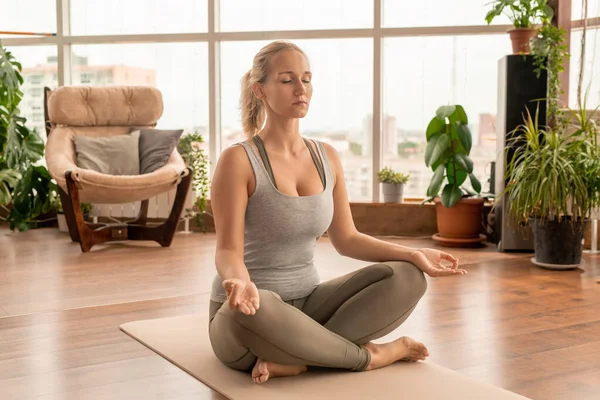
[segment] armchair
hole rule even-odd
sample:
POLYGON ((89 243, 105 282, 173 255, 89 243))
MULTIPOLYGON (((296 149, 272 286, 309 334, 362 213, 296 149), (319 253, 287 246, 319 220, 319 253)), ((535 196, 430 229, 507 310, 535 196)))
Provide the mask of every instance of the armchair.
POLYGON ((82 252, 89 252, 94 245, 110 241, 135 240, 152 240, 164 247, 170 246, 182 213, 191 182, 192 170, 185 164, 176 146, 165 164, 150 173, 123 175, 108 174, 77 166, 75 138, 80 135, 91 137, 109 137, 127 134, 134 128, 153 128, 163 112, 162 94, 157 89, 149 87, 124 86, 102 87, 74 87, 64 86, 52 91, 46 87, 44 99, 47 137, 45 158, 48 170, 57 183, 71 238, 75 242, 79 242, 82 252), (135 220, 122 223, 92 223, 84 221, 79 202, 99 204, 129 203, 141 201, 139 215, 135 220), (168 218, 159 226, 147 226, 148 199, 176 188, 176 196, 168 218))

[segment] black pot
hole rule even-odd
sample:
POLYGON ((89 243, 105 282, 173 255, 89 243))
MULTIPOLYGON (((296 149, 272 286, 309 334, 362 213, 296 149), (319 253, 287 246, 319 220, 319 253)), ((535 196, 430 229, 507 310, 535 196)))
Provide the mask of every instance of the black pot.
POLYGON ((554 221, 550 220, 544 221, 537 219, 530 218, 529 222, 534 236, 534 246, 536 262, 545 264, 562 265, 575 265, 580 264, 582 256, 582 243, 588 220, 578 220, 574 222, 569 218, 558 221, 554 221))

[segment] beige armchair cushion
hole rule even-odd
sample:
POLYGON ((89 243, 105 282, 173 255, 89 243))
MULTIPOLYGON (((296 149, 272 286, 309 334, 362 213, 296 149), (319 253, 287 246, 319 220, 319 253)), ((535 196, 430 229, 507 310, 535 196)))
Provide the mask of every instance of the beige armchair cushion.
POLYGON ((152 127, 162 114, 162 98, 158 89, 142 87, 99 87, 95 88, 81 87, 61 87, 50 93, 48 100, 48 113, 52 128, 47 140, 45 156, 48 170, 59 186, 67 191, 65 173, 69 172, 79 189, 80 201, 111 204, 126 203, 144 200, 173 189, 189 171, 176 148, 171 153, 166 165, 148 174, 138 175, 112 175, 78 167, 74 140, 75 136, 106 137, 128 134, 131 128, 152 127))
POLYGON ((56 125, 79 126, 150 126, 156 124, 163 112, 162 94, 156 89, 151 87, 129 86, 87 87, 65 86, 52 91, 48 99, 48 112, 50 121, 56 125))

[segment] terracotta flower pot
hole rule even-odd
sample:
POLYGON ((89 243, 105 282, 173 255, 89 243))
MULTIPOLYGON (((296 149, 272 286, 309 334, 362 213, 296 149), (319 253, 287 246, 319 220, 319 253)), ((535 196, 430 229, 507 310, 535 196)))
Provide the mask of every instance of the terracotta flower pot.
POLYGON ((530 43, 532 38, 536 36, 537 30, 536 28, 514 28, 507 31, 509 34, 512 44, 513 54, 528 54, 531 52, 531 48, 530 43))
POLYGON ((480 198, 463 198, 454 207, 446 208, 441 202, 440 197, 433 200, 436 207, 438 233, 432 237, 443 245, 455 247, 469 247, 475 245, 479 245, 486 237, 480 233, 482 224, 484 199, 480 198))

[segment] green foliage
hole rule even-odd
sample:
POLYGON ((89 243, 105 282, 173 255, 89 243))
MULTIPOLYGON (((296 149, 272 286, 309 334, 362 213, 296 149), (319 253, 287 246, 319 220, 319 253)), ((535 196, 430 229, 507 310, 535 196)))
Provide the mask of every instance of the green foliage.
POLYGON ((15 187, 21 176, 19 172, 14 170, 8 169, 0 170, 0 205, 4 205, 10 203, 12 196, 12 187, 15 187))
POLYGON ((553 9, 547 4, 547 0, 495 0, 490 3, 492 7, 486 15, 485 19, 489 25, 497 17, 504 13, 511 21, 515 28, 531 28, 545 21, 550 21, 554 15, 553 9))
POLYGON ((178 150, 186 164, 193 169, 192 189, 196 194, 196 199, 192 210, 186 209, 187 216, 195 215, 197 224, 203 227, 203 218, 205 211, 209 187, 208 170, 209 161, 206 153, 202 150, 201 145, 204 141, 202 134, 195 132, 181 137, 178 146, 178 150))
POLYGON ((407 141, 408 142, 404 142, 398 143, 397 148, 397 154, 402 157, 409 157, 413 155, 418 152, 419 144, 415 142, 407 141))
POLYGON ((547 106, 548 126, 553 127, 560 123, 559 118, 559 97, 563 93, 560 82, 559 74, 564 71, 564 64, 566 59, 570 56, 567 50, 565 39, 566 32, 561 28, 555 26, 549 22, 545 22, 538 30, 537 36, 532 40, 532 49, 531 53, 534 58, 535 71, 539 79, 542 70, 546 70, 548 77, 548 87, 547 106))
POLYGON ((427 127, 426 135, 427 144, 425 152, 425 165, 432 168, 433 174, 427 192, 426 203, 439 195, 440 190, 442 191, 441 198, 442 204, 449 208, 457 204, 463 196, 475 196, 481 194, 481 184, 473 172, 473 162, 469 157, 472 145, 472 136, 468 126, 468 118, 464 108, 460 105, 440 106, 427 127), (468 178, 475 192, 462 186, 468 178), (448 181, 443 187, 444 180, 448 181))
POLYGON ((11 52, 3 48, 0 41, 0 205, 6 205, 12 202, 13 207, 7 219, 12 230, 17 229, 22 231, 37 226, 37 217, 52 210, 52 191, 56 189, 56 185, 44 166, 34 166, 44 155, 44 143, 36 130, 30 131, 26 126, 26 119, 20 116, 20 111, 18 107, 23 97, 20 86, 23 82, 21 65, 14 57, 11 52))
POLYGON ((410 175, 405 173, 397 172, 389 167, 385 167, 380 171, 378 173, 378 181, 381 183, 406 184, 410 179, 410 175))
POLYGON ((21 231, 25 231, 32 227, 36 226, 38 216, 51 212, 53 210, 52 195, 57 189, 57 188, 46 168, 42 166, 30 166, 24 173, 22 178, 17 184, 13 193, 13 207, 8 219, 11 231, 17 228, 21 231))
POLYGON ((533 117, 529 112, 524 119, 524 123, 517 128, 509 142, 518 141, 513 157, 507 160, 507 175, 508 183, 501 196, 507 196, 512 214, 520 221, 527 222, 529 218, 536 218, 543 221, 560 220, 568 216, 574 222, 579 218, 588 218, 592 210, 600 205, 600 152, 598 147, 596 126, 583 107, 578 111, 571 111, 567 131, 560 127, 543 128, 538 125, 538 111, 533 117))
POLYGON ((362 145, 358 143, 352 142, 350 142, 350 151, 355 155, 361 156, 362 154, 362 145))

